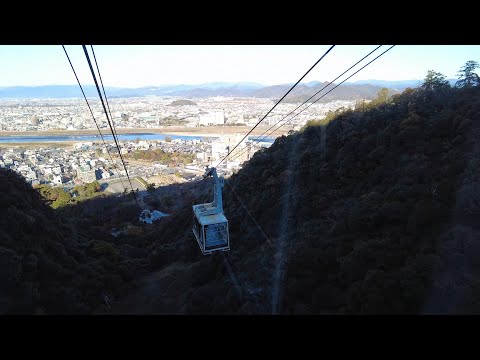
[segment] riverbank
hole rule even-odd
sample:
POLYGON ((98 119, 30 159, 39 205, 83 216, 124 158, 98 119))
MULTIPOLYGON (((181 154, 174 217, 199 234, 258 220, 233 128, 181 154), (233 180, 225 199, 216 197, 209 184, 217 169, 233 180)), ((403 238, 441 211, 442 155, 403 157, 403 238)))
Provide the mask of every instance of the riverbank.
POLYGON ((32 149, 30 148, 50 147, 48 148, 57 147, 71 147, 75 143, 79 141, 65 141, 63 142, 34 142, 30 143, 26 142, 0 142, 0 148, 27 148, 32 149))
MULTIPOLYGON (((115 129, 118 134, 152 133, 157 134, 195 136, 203 136, 207 137, 216 136, 238 134, 246 135, 252 128, 251 126, 219 126, 199 127, 169 126, 164 127, 150 128, 131 128, 115 129)), ((86 135, 98 135, 98 130, 90 129, 88 130, 59 130, 37 131, 0 131, 0 137, 15 136, 63 136, 86 135)), ((287 134, 289 129, 287 128, 281 128, 268 136, 276 137, 287 134)), ((270 131, 268 126, 256 128, 250 135, 262 135, 266 130, 270 131)), ((111 135, 110 131, 106 129, 101 129, 102 135, 111 135)))
MULTIPOLYGON (((200 136, 207 136, 205 137, 213 136, 230 135, 238 133, 244 135, 250 131, 252 127, 250 126, 211 126, 209 127, 197 127, 193 128, 187 127, 167 127, 163 128, 160 132, 164 134, 177 135, 200 136)), ((286 135, 290 129, 288 127, 277 130, 270 134, 270 126, 260 127, 254 129, 251 135, 261 135, 265 132, 269 134, 269 136, 273 137, 277 137, 282 135, 286 135)))

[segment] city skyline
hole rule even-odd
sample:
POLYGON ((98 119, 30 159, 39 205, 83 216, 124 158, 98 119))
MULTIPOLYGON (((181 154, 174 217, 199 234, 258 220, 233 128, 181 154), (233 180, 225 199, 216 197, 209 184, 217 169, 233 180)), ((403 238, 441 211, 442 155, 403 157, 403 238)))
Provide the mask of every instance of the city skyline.
MULTIPOLYGON (((296 82, 331 45, 153 45, 94 45, 95 53, 98 61, 104 85, 108 87, 125 87, 132 88, 181 84, 194 85, 217 82, 253 82, 266 86, 296 82)), ((428 70, 434 70, 443 74, 448 78, 457 78, 457 72, 467 61, 480 59, 480 45, 398 45, 348 81, 367 80, 423 80, 428 70)), ((0 87, 18 86, 75 85, 76 81, 61 45, 0 45, 0 87)), ((378 45, 338 45, 305 77, 302 83, 313 81, 330 81, 376 47, 378 45)), ((66 45, 67 50, 80 80, 83 85, 94 85, 81 45, 66 45)), ((369 58, 365 63, 388 48, 384 46, 369 58)))

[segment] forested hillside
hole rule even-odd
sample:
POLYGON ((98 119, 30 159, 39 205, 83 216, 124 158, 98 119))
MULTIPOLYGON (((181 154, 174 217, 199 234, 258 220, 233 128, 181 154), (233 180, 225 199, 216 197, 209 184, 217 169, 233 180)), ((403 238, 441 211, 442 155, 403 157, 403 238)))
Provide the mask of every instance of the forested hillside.
POLYGON ((1 203, 0 236, 1 312, 6 313, 29 313, 41 310, 47 313, 147 314, 371 314, 480 313, 480 119, 480 89, 478 82, 460 82, 458 87, 451 87, 440 74, 430 71, 422 86, 391 97, 381 97, 354 110, 340 111, 321 120, 309 122, 305 128, 289 136, 279 137, 271 147, 257 152, 243 169, 226 181, 223 189, 225 215, 229 219, 231 251, 202 256, 192 232, 192 204, 212 201, 211 181, 174 185, 157 191, 155 207, 172 215, 150 225, 140 225, 136 219, 138 209, 126 198, 100 197, 54 210, 43 204, 38 193, 12 172, 0 171, 1 203), (116 237, 111 234, 112 228, 123 229, 116 237), (176 201, 164 201, 167 194, 176 201))
MULTIPOLYGON (((124 249, 114 247, 108 240, 108 233, 99 232, 92 219, 98 217, 98 212, 107 207, 118 205, 119 200, 112 198, 99 198, 77 205, 77 217, 70 217, 71 210, 64 208, 54 210, 45 204, 50 200, 41 198, 40 193, 25 182, 23 178, 12 171, 0 169, 0 314, 88 314, 111 297, 121 295, 143 265, 125 254, 124 249)), ((124 206, 115 208, 111 216, 119 221, 123 218, 134 219, 138 209, 135 208, 133 218, 124 206)))
POLYGON ((277 139, 273 147, 258 152, 248 164, 228 181, 224 189, 225 213, 230 222, 231 252, 207 257, 201 256, 191 232, 191 204, 209 200, 208 197, 188 199, 176 217, 158 226, 158 237, 151 245, 151 262, 153 275, 144 279, 143 287, 118 306, 117 311, 157 313, 298 314, 391 314, 456 313, 480 311, 478 273, 480 261, 479 217, 480 213, 479 176, 476 170, 480 161, 478 142, 480 119, 480 88, 474 87, 452 88, 433 72, 421 88, 406 90, 403 94, 377 100, 356 110, 337 113, 324 120, 310 123, 303 131, 277 139))

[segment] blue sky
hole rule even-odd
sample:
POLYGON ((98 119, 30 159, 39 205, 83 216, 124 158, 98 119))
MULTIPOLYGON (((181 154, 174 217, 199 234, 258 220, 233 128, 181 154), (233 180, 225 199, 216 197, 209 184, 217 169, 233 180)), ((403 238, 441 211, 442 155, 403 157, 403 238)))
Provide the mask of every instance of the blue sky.
MULTIPOLYGON (((296 82, 331 45, 190 45, 94 45, 95 51, 105 86, 126 87, 135 87, 171 84, 197 84, 209 82, 256 82, 266 85, 296 82)), ((437 70, 450 78, 456 78, 457 70, 469 60, 480 61, 480 45, 398 45, 379 59, 350 79, 350 81, 370 79, 395 80, 422 80, 429 69, 437 70)), ((0 86, 74 85, 76 82, 61 45, 0 45, 0 86)), ((376 47, 376 45, 337 45, 303 81, 330 81, 376 47)), ((94 84, 81 45, 67 45, 67 50, 82 84, 94 84)), ((388 48, 384 46, 376 54, 388 48)))

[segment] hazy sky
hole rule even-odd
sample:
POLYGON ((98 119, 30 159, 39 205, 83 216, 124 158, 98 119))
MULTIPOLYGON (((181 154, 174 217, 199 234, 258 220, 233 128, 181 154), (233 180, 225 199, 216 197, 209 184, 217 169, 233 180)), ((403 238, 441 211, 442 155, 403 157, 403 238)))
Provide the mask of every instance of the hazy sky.
MULTIPOLYGON (((255 82, 267 85, 296 82, 331 45, 142 45, 94 45, 95 52, 105 86, 132 87, 150 86, 170 84, 197 84, 211 82, 255 82)), ((480 45, 398 45, 353 77, 349 81, 369 79, 396 80, 422 80, 429 69, 437 70, 450 78, 456 78, 457 70, 469 60, 480 61, 480 45)), ((0 45, 0 87, 9 86, 24 86, 77 84, 61 45, 0 45)), ((331 81, 378 45, 337 45, 303 81, 331 81)), ((94 84, 81 45, 67 45, 67 50, 82 84, 94 84)), ((371 58, 385 50, 388 46, 382 46, 371 58)))

